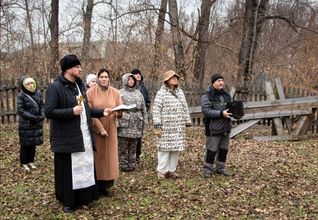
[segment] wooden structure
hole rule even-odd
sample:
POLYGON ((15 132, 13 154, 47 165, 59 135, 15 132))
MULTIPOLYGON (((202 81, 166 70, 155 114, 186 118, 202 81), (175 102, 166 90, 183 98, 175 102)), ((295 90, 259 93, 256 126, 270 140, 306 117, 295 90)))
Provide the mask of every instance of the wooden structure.
MULTIPOLYGON (((245 102, 244 105, 245 114, 242 119, 238 120, 233 119, 233 122, 239 122, 238 125, 233 128, 230 136, 232 138, 254 125, 264 120, 272 120, 273 124, 273 136, 255 137, 256 140, 297 140, 306 137, 307 131, 314 127, 314 132, 317 132, 317 120, 318 96, 313 96, 293 98, 285 98, 284 92, 279 79, 276 79, 276 92, 280 99, 277 100, 270 82, 266 82, 265 86, 267 95, 267 101, 245 102), (291 118, 297 118, 297 120, 292 124, 291 118)), ((202 117, 201 111, 201 107, 191 107, 191 113, 196 115, 202 117)))
MULTIPOLYGON (((309 130, 314 133, 318 133, 318 124, 317 101, 318 91, 314 90, 295 88, 283 87, 277 78, 275 81, 275 90, 273 90, 270 83, 266 83, 267 93, 259 90, 259 87, 251 87, 251 93, 248 94, 245 104, 245 111, 246 115, 240 120, 233 120, 233 127, 231 136, 233 137, 243 131, 256 124, 261 124, 267 126, 272 126, 278 135, 269 137, 257 137, 260 139, 296 139, 301 137, 309 130)), ((16 98, 19 92, 16 82, 9 82, 0 85, 0 122, 2 124, 11 122, 15 123, 18 121, 16 105, 16 98)), ((198 91, 192 88, 187 89, 183 89, 190 109, 193 124, 198 126, 202 125, 203 117, 201 113, 200 98, 203 91, 198 91)), ((44 95, 47 83, 48 82, 39 82, 40 89, 44 95)), ((159 86, 155 87, 147 87, 150 91, 152 99, 159 86)), ((237 92, 236 99, 241 100, 241 94, 237 92)))

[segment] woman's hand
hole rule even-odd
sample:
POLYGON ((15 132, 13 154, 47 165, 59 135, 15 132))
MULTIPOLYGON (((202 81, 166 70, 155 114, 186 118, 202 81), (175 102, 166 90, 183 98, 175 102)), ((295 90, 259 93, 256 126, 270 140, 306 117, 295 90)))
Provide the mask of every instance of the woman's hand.
POLYGON ((108 134, 106 130, 105 129, 101 129, 100 134, 101 136, 105 136, 108 137, 108 134))
POLYGON ((104 116, 107 116, 115 112, 110 108, 105 108, 104 111, 104 116))
POLYGON ((161 137, 162 133, 162 130, 160 125, 154 125, 154 133, 157 137, 161 137))

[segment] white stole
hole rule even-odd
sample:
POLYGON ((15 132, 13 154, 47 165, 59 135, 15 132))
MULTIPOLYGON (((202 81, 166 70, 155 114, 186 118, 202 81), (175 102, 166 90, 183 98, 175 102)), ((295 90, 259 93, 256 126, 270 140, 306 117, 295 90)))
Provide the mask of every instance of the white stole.
MULTIPOLYGON (((89 130, 84 102, 82 100, 81 105, 83 106, 83 110, 80 116, 80 125, 83 138, 83 142, 85 150, 84 152, 77 152, 71 154, 72 168, 72 176, 73 190, 90 187, 90 186, 95 185, 94 168, 94 161, 93 148, 91 136, 89 130)), ((80 97, 82 94, 77 84, 76 84, 80 97)))

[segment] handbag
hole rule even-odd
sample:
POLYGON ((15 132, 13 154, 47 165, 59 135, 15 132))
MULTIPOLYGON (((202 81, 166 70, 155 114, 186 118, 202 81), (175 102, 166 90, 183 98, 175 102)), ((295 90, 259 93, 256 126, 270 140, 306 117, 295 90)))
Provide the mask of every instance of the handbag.
POLYGON ((236 119, 241 119, 244 115, 245 114, 244 111, 244 106, 243 101, 239 101, 235 100, 235 98, 236 92, 233 97, 233 101, 227 102, 226 106, 229 111, 227 112, 232 113, 232 117, 234 117, 236 119))

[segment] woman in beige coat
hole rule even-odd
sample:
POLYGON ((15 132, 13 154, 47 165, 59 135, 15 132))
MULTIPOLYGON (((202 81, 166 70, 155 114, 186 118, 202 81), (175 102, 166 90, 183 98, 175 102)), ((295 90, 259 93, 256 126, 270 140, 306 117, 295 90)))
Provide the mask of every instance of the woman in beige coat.
MULTIPOLYGON (((94 133, 94 137, 96 142, 96 151, 94 155, 96 170, 96 175, 98 183, 100 195, 111 196, 112 192, 108 189, 113 186, 115 181, 119 176, 118 151, 117 129, 116 124, 116 118, 123 117, 121 113, 111 112, 108 116, 99 119, 93 118, 92 121, 94 133)), ((97 79, 98 85, 87 90, 87 94, 89 105, 93 108, 104 108, 111 109, 123 103, 119 91, 115 88, 109 85, 110 77, 108 70, 104 69, 100 69, 97 75, 97 79)))

